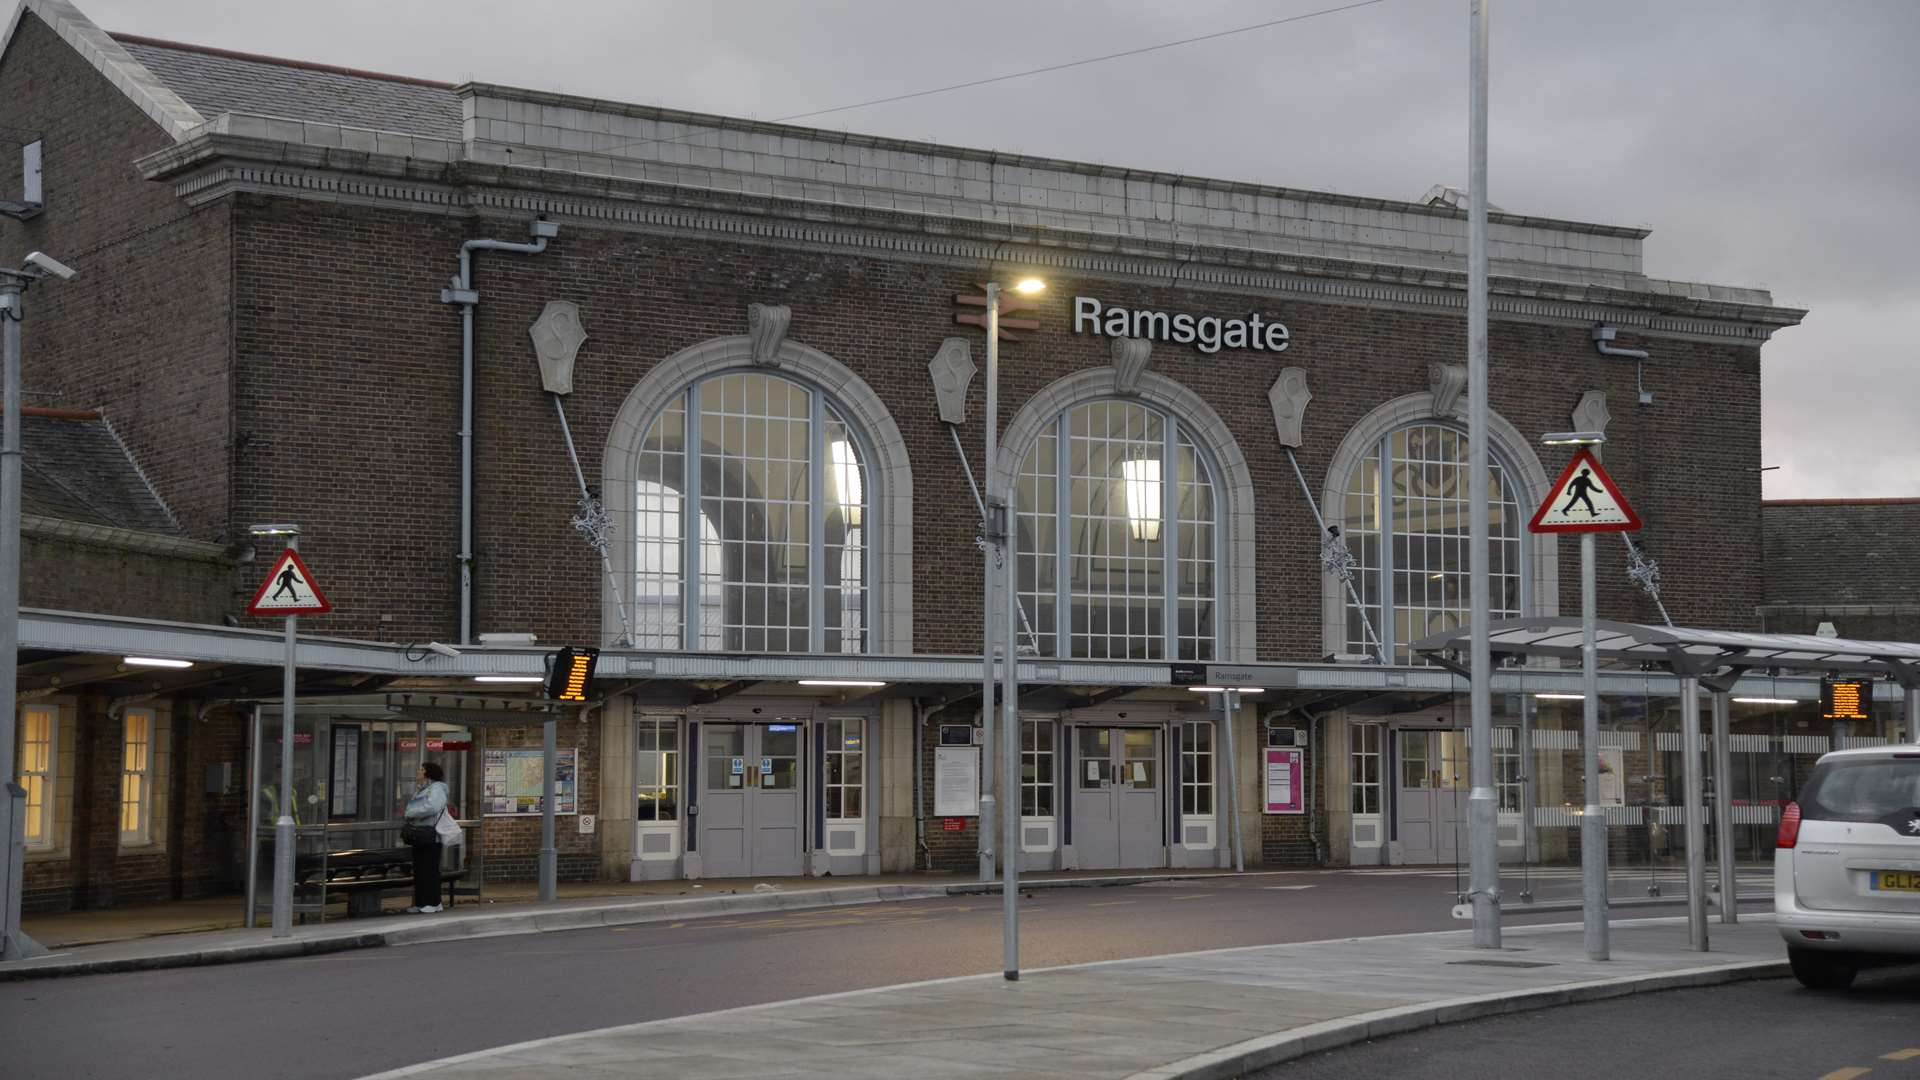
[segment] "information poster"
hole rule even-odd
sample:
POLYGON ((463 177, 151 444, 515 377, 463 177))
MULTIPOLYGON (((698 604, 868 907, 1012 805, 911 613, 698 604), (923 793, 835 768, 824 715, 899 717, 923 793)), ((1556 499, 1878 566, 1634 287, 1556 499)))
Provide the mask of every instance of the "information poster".
POLYGON ((332 776, 330 815, 334 817, 353 817, 359 813, 358 792, 360 739, 361 727, 344 725, 332 728, 332 776))
POLYGON ((979 749, 975 747, 935 746, 935 798, 934 817, 973 817, 979 814, 979 788, 980 766, 979 749))
MULTIPOLYGON (((540 815, 543 809, 544 753, 539 749, 487 749, 485 753, 483 798, 486 816, 517 816, 540 815)), ((555 773, 556 815, 572 815, 577 813, 576 784, 577 749, 563 749, 556 752, 555 773)))
POLYGON ((1303 750, 1295 748, 1265 748, 1263 752, 1264 770, 1264 814, 1304 814, 1303 750))

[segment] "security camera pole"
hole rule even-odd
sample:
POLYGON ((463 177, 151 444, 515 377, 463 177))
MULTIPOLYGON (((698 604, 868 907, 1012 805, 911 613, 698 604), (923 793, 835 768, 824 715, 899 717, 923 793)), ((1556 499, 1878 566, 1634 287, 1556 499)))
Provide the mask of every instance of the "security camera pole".
POLYGON ((272 566, 247 610, 251 615, 285 617, 280 771, 277 792, 272 930, 272 937, 290 937, 296 840, 295 798, 292 784, 296 717, 297 624, 299 613, 324 613, 332 609, 297 553, 300 526, 284 523, 252 526, 248 532, 256 538, 285 537, 286 546, 280 558, 272 566))
POLYGON ((24 316, 23 295, 31 283, 48 275, 71 280, 76 271, 39 252, 33 252, 19 270, 0 270, 0 337, 4 338, 4 403, 0 407, 5 429, 0 436, 0 959, 9 960, 44 954, 44 948, 20 931, 24 862, 25 790, 16 783, 17 661, 20 584, 19 577, 22 482, 21 395, 21 324, 24 316))

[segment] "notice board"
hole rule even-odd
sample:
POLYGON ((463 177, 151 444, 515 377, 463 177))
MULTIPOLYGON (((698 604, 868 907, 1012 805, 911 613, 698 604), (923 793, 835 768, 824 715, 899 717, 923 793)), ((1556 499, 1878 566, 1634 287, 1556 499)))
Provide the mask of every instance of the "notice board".
MULTIPOLYGON (((543 809, 544 753, 541 749, 487 749, 485 753, 483 799, 486 816, 515 816, 540 815, 543 809)), ((577 749, 556 750, 555 773, 555 814, 560 815, 577 814, 577 749)))
POLYGON ((980 749, 976 747, 936 746, 934 750, 935 758, 934 794, 935 798, 934 817, 973 817, 979 814, 980 749))
POLYGON ((1263 749, 1264 785, 1264 814, 1304 814, 1304 751, 1297 748, 1270 748, 1263 749))

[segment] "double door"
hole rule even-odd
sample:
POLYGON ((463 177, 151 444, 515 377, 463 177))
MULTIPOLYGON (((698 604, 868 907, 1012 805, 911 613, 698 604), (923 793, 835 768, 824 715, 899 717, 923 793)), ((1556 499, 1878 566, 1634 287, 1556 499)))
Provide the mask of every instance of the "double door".
POLYGON ((1166 850, 1163 821, 1166 804, 1162 758, 1162 732, 1154 727, 1074 727, 1072 838, 1079 867, 1086 869, 1158 867, 1166 863, 1166 850))
POLYGON ((1398 818, 1396 834, 1400 842, 1403 862, 1410 864, 1449 863, 1465 855, 1466 833, 1465 818, 1469 793, 1468 732, 1461 730, 1406 730, 1399 731, 1396 759, 1398 778, 1395 807, 1398 818))
POLYGON ((797 876, 803 874, 804 782, 802 725, 795 723, 709 723, 701 725, 702 763, 696 839, 706 877, 797 876))

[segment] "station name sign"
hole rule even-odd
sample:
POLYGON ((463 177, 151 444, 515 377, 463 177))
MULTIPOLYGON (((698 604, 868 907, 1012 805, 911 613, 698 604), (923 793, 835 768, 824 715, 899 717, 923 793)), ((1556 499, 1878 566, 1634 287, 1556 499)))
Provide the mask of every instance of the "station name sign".
POLYGON ((1224 349, 1248 349, 1278 353, 1286 350, 1291 340, 1287 326, 1275 320, 1267 320, 1257 313, 1238 319, 1109 306, 1095 297, 1075 296, 1074 301, 1073 333, 1101 336, 1141 338, 1194 346, 1202 353, 1212 354, 1224 349))

